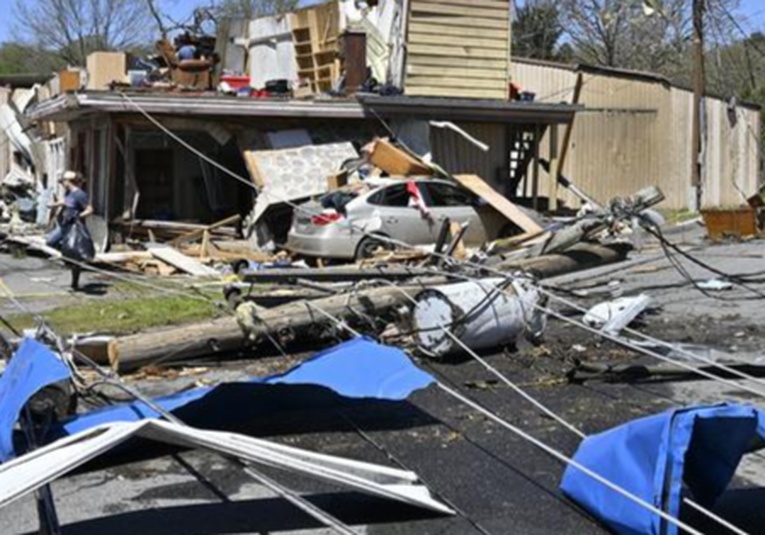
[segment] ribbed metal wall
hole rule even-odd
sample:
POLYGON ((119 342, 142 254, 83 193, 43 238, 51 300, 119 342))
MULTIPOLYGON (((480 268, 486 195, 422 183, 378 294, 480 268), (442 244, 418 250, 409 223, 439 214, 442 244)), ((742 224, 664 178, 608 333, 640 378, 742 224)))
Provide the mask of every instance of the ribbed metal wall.
MULTIPOLYGON (((569 154, 563 173, 597 199, 604 201, 619 195, 628 195, 648 185, 659 185, 667 197, 662 209, 681 209, 693 205, 693 196, 691 186, 691 145, 692 92, 673 87, 661 79, 618 73, 585 73, 580 101, 587 109, 577 115, 569 154)), ((758 110, 742 106, 729 109, 728 102, 711 98, 707 100, 707 130, 703 206, 708 207, 739 206, 750 195, 756 192, 759 181, 759 146, 760 116, 758 110)), ((536 93, 538 99, 548 102, 571 100, 578 72, 564 66, 515 62, 513 66, 513 80, 525 90, 536 93)), ((560 196, 571 206, 577 206, 579 202, 564 191, 560 196)), ((548 192, 549 178, 542 172, 540 191, 548 192)), ((547 141, 543 141, 542 156, 548 155, 547 141)))
POLYGON ((509 154, 506 138, 506 125, 490 123, 461 123, 457 125, 473 137, 489 146, 489 151, 485 152, 471 143, 459 134, 451 130, 432 127, 430 135, 432 153, 434 161, 453 174, 465 173, 478 175, 491 184, 500 192, 504 192, 505 178, 509 164, 509 154))

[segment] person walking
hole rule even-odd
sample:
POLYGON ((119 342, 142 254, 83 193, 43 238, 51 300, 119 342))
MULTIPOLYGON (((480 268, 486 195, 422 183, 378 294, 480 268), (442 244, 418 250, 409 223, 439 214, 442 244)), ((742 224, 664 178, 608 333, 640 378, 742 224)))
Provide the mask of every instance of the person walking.
MULTIPOLYGON (((81 173, 67 170, 59 181, 65 189, 65 195, 63 200, 50 203, 49 208, 57 210, 56 217, 56 226, 46 237, 46 245, 60 250, 64 239, 78 221, 83 221, 94 212, 88 195, 84 188, 85 180, 81 173)), ((75 291, 79 290, 79 282, 81 270, 80 264, 70 263, 71 275, 71 288, 75 291)))

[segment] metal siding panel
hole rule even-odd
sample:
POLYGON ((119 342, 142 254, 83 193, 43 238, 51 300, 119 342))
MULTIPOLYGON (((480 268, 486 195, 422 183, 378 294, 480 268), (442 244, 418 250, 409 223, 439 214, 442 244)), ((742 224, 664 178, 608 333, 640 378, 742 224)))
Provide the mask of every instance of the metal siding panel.
MULTIPOLYGON (((690 91, 644 80, 636 80, 617 75, 586 74, 580 102, 590 109, 619 108, 656 109, 653 121, 626 113, 616 114, 585 112, 578 114, 575 124, 570 152, 563 173, 599 200, 605 201, 614 196, 627 194, 649 185, 658 184, 665 193, 666 200, 660 207, 664 209, 683 209, 692 205, 691 176, 691 141, 693 96, 690 91)), ((730 126, 727 115, 727 103, 719 99, 708 99, 709 123, 706 187, 704 202, 706 206, 739 205, 743 197, 741 191, 754 194, 760 182, 760 112, 742 107, 737 108, 739 120, 735 127, 730 126)), ((513 80, 525 90, 536 92, 538 100, 548 102, 571 101, 577 74, 568 68, 515 62, 513 66, 513 80)), ((576 198, 562 191, 560 196, 570 205, 577 206, 576 198)), ((539 191, 547 191, 549 177, 542 173, 539 191)), ((546 138, 541 149, 543 158, 549 154, 546 138)))
POLYGON ((431 128, 431 142, 434 161, 453 174, 468 173, 479 175, 501 193, 505 193, 504 185, 498 178, 497 174, 498 170, 507 168, 509 164, 505 131, 505 125, 492 123, 459 123, 458 126, 480 141, 490 146, 489 152, 483 152, 460 135, 448 129, 431 128))

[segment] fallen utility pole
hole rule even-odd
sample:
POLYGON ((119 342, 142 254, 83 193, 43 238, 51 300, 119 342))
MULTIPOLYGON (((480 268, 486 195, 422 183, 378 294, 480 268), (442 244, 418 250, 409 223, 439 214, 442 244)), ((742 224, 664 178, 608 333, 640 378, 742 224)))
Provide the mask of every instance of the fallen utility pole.
POLYGON ((623 243, 609 245, 589 244, 579 244, 562 253, 521 260, 508 261, 497 265, 495 269, 508 272, 521 271, 527 272, 539 279, 546 279, 625 261, 628 254, 633 248, 631 244, 623 243))
POLYGON ((693 106, 691 152, 691 168, 692 186, 695 190, 696 210, 701 209, 702 199, 702 165, 703 153, 702 130, 702 107, 705 90, 704 41, 704 16, 706 9, 706 0, 693 0, 692 12, 693 28, 693 106))
MULTIPOLYGON (((343 321, 363 323, 362 317, 372 321, 391 314, 394 310, 411 304, 411 298, 423 290, 423 285, 443 284, 448 280, 444 277, 436 277, 420 283, 395 287, 376 288, 313 300, 309 302, 301 301, 258 312, 257 322, 247 333, 262 342, 272 337, 284 343, 300 338, 307 339, 314 338, 327 324, 319 309, 343 321)), ((225 317, 203 322, 120 337, 104 342, 105 348, 99 351, 89 346, 89 355, 104 354, 112 368, 123 373, 137 370, 145 366, 189 360, 236 351, 251 344, 235 317, 225 317)), ((623 261, 631 249, 626 243, 608 246, 581 244, 564 253, 500 264, 494 267, 509 273, 527 271, 542 279, 623 261)))
MULTIPOLYGON (((247 346, 249 342, 236 317, 225 317, 205 322, 120 337, 108 341, 106 353, 111 367, 120 373, 133 371, 148 365, 191 359, 234 351, 247 346)), ((326 323, 316 310, 320 309, 336 317, 350 320, 365 315, 375 319, 382 316, 396 308, 408 303, 407 296, 422 290, 420 286, 392 288, 377 288, 356 294, 346 294, 305 302, 296 302, 261 312, 253 331, 247 333, 252 337, 264 339, 268 336, 278 337, 287 342, 292 338, 310 334, 317 326, 326 323)))

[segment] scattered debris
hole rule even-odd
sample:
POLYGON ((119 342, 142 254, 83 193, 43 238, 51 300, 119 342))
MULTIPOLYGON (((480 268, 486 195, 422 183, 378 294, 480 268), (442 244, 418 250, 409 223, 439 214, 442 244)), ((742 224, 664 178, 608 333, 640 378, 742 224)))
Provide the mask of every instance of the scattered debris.
POLYGON ((698 288, 703 290, 710 291, 721 291, 732 290, 734 287, 733 283, 726 281, 718 279, 710 279, 712 280, 703 281, 696 284, 698 288))
POLYGON ((633 297, 624 297, 597 305, 589 310, 583 317, 583 322, 588 325, 599 328, 607 334, 616 335, 630 324, 648 308, 651 302, 651 298, 647 294, 643 294, 633 297))

